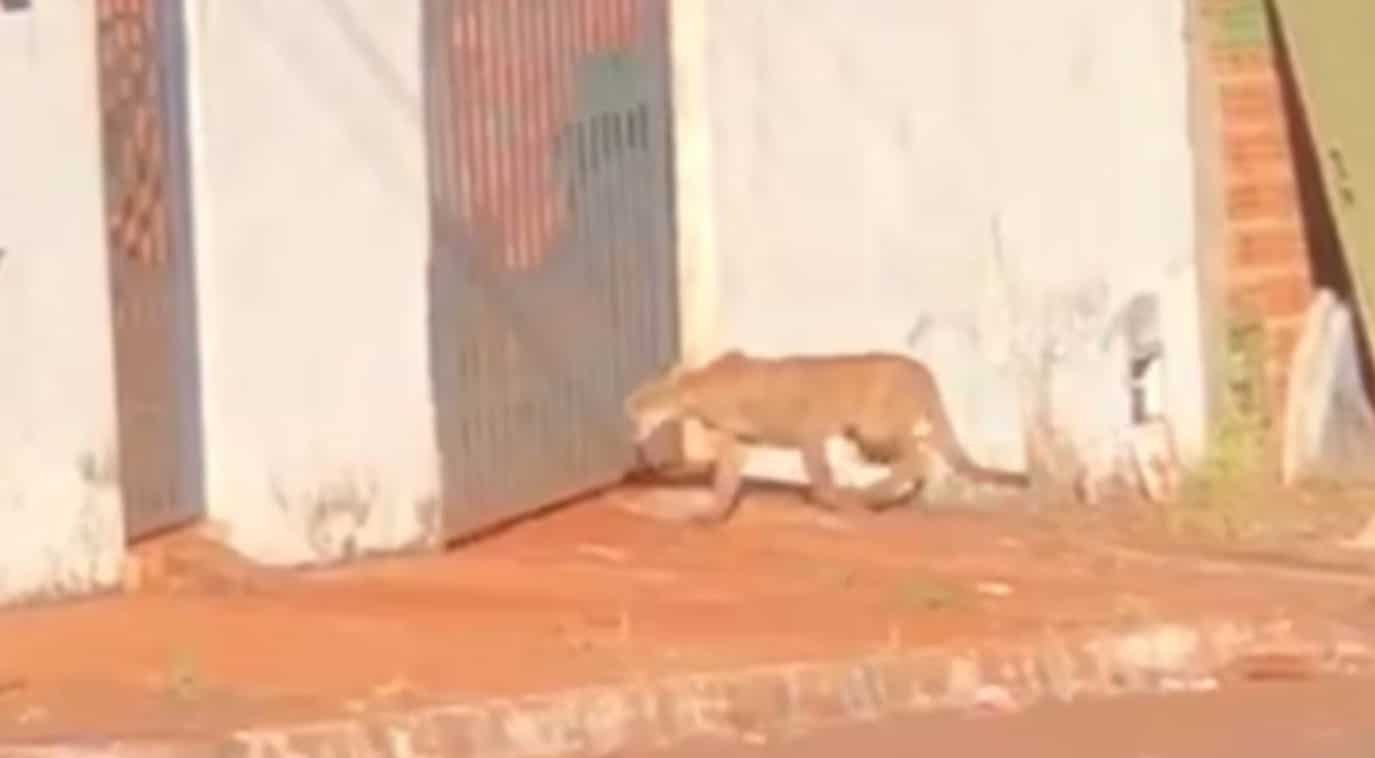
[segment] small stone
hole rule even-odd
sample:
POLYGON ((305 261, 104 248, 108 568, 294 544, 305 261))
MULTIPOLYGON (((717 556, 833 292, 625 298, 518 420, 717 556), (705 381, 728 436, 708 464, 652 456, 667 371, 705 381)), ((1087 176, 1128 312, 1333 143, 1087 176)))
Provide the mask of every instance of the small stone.
POLYGON ((397 677, 384 684, 374 687, 372 694, 375 698, 382 699, 389 699, 413 691, 413 687, 408 681, 401 677, 397 677))
POLYGON ((987 581, 977 583, 975 586, 976 591, 984 595, 995 597, 1006 597, 1011 595, 1014 591, 1012 587, 1006 583, 987 581))
POLYGON ((973 706, 978 709, 1000 713, 1009 713, 1019 710, 1020 706, 1010 692, 1004 687, 997 685, 982 685, 976 690, 973 700, 973 706))
POLYGON ((760 746, 765 745, 769 742, 768 735, 755 731, 746 731, 740 735, 740 740, 745 744, 753 746, 760 746))
POLYGON ((1162 691, 1168 693, 1202 693, 1211 692, 1219 689, 1220 685, 1217 679, 1211 676, 1197 676, 1193 677, 1164 677, 1159 681, 1159 686, 1162 691))
POLYGON ((1342 640, 1336 644, 1334 653, 1337 659, 1347 661, 1359 661, 1366 663, 1375 660, 1375 656, 1369 646, 1359 642, 1348 640, 1342 640))
POLYGON ((49 716, 48 710, 40 706, 30 706, 22 711, 17 717, 16 722, 21 725, 25 725, 47 720, 49 716))
POLYGON ((598 544, 583 543, 576 546, 575 551, 578 555, 597 559, 612 563, 624 563, 627 559, 627 553, 621 549, 598 544))

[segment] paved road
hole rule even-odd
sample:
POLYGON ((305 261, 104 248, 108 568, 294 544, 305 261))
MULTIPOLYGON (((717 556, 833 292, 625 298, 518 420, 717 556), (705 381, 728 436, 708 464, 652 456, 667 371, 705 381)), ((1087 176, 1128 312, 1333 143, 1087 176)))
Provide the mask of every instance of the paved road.
POLYGON ((829 731, 795 741, 754 747, 705 743, 636 758, 953 758, 1375 758, 1375 680, 1326 680, 1310 682, 1253 684, 1204 695, 1128 699, 1075 705, 1038 707, 1016 715, 999 717, 953 714, 910 718, 879 724, 829 731))

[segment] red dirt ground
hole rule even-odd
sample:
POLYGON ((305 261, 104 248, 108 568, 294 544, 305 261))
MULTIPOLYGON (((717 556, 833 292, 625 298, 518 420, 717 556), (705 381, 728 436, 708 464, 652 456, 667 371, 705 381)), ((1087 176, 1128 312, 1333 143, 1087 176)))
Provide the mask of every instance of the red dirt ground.
POLYGON ((1119 562, 1073 548, 1055 527, 1023 516, 900 512, 848 520, 836 526, 782 493, 754 495, 729 526, 716 530, 666 523, 628 513, 616 504, 640 495, 624 490, 604 495, 447 554, 375 562, 291 577, 261 592, 234 595, 195 591, 114 596, 0 615, 0 681, 13 684, 0 692, 0 740, 98 734, 170 734, 386 709, 402 705, 525 692, 773 661, 834 658, 888 648, 1152 618, 1304 615, 1372 622, 1368 591, 1275 580, 1199 576, 1182 569, 1119 562))

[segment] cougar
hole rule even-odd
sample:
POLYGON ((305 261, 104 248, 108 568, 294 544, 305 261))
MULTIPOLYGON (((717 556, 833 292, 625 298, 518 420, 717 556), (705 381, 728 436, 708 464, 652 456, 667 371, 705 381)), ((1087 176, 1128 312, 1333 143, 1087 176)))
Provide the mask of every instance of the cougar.
POLYGON ((697 370, 676 368, 641 385, 626 398, 625 409, 634 428, 635 443, 642 448, 657 428, 672 421, 696 420, 710 432, 714 451, 714 510, 701 520, 718 523, 729 519, 739 499, 747 443, 799 449, 812 501, 831 509, 882 508, 906 496, 926 478, 929 454, 938 453, 956 472, 976 482, 1025 488, 1027 475, 987 468, 973 461, 956 438, 933 375, 923 363, 897 354, 876 353, 824 356, 754 357, 732 350, 697 370), (826 459, 826 441, 835 435, 849 438, 867 460, 889 465, 887 476, 863 488, 838 487, 826 459))

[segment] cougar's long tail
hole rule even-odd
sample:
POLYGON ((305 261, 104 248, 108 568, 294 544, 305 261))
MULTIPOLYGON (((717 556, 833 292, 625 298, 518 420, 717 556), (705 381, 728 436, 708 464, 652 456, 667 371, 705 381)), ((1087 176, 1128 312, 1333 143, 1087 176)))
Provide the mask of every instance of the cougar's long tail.
POLYGON ((953 469, 974 482, 1021 488, 1029 486, 1030 480, 1028 474, 985 467, 975 462, 970 456, 956 437, 942 398, 937 394, 931 410, 931 424, 930 443, 946 460, 953 469))

